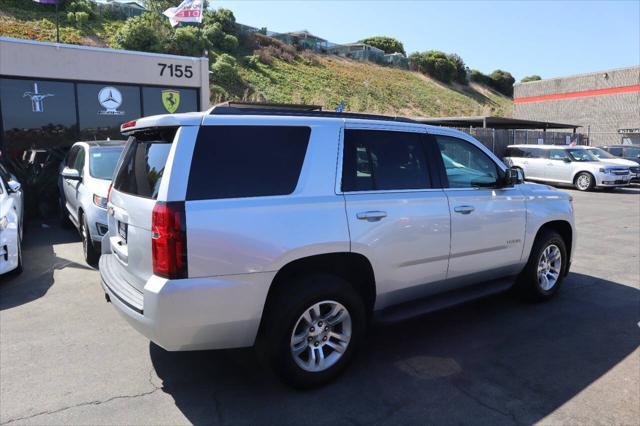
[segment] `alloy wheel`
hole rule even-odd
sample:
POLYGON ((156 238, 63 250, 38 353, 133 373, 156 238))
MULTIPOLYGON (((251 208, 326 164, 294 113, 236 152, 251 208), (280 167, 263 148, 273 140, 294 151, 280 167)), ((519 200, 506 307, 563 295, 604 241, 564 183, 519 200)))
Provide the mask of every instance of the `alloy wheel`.
POLYGON ((316 303, 305 310, 297 321, 291 335, 290 344, 291 353, 297 365, 304 370, 310 372, 321 372, 336 364, 342 357, 347 349, 351 339, 352 327, 351 315, 345 306, 335 301, 327 300, 316 303))
POLYGON ((584 174, 583 174, 578 177, 577 182, 578 189, 582 190, 586 190, 590 187, 591 183, 591 179, 588 175, 584 174))
POLYGON ((551 290, 556 284, 560 276, 562 265, 562 255, 560 249, 555 244, 551 244, 544 249, 541 255, 538 263, 537 272, 538 283, 541 289, 545 291, 551 290))

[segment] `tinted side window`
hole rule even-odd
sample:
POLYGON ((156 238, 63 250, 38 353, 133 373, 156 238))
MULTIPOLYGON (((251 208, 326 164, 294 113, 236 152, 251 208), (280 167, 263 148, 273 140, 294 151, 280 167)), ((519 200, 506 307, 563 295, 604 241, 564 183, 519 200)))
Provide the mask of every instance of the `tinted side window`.
POLYGON ((74 167, 75 159, 77 155, 80 148, 79 146, 74 146, 70 151, 67 156, 65 164, 66 167, 72 168, 74 167))
POLYGON ((311 131, 310 127, 294 126, 204 126, 199 131, 191 165, 187 194, 187 200, 198 200, 249 197, 284 195, 291 194, 296 188, 306 152, 311 131))
POLYGON ((550 150, 549 151, 549 158, 552 160, 563 160, 569 157, 564 149, 552 149, 550 150))
POLYGON ((526 158, 546 158, 546 152, 544 149, 536 148, 525 148, 526 152, 526 158))
POLYGON ((616 156, 622 156, 622 148, 618 147, 614 147, 606 149, 613 155, 616 156))
POLYGON ((429 188, 430 184, 423 143, 424 134, 418 133, 387 131, 359 130, 347 130, 345 132, 342 179, 342 190, 346 192, 354 191, 424 189, 429 188))
POLYGON ((443 136, 436 136, 437 141, 440 148, 450 188, 490 187, 498 185, 499 173, 496 163, 477 147, 470 142, 451 137, 443 136))
POLYGON ((637 158, 640 154, 640 148, 636 147, 624 147, 622 151, 624 157, 631 158, 637 158))
POLYGON ((75 158, 73 168, 79 172, 82 176, 84 163, 85 155, 85 149, 81 147, 80 147, 75 158))
POLYGON ((116 190, 130 194, 148 198, 156 199, 157 197, 166 162, 176 130, 175 128, 164 128, 157 131, 139 132, 130 137, 125 148, 121 163, 115 175, 113 186, 116 190))

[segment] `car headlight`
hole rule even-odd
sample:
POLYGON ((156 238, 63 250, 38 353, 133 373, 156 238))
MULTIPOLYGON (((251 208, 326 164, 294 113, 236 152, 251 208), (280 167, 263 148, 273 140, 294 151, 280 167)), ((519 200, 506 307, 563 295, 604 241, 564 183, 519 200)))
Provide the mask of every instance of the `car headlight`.
POLYGON ((95 205, 101 208, 106 209, 107 207, 108 198, 99 196, 99 195, 94 194, 93 197, 93 201, 95 205))
POLYGON ((601 173, 609 174, 613 172, 612 171, 611 169, 600 168, 599 171, 601 173))
POLYGON ((5 230, 8 226, 9 222, 7 217, 6 216, 2 216, 4 217, 0 218, 0 231, 5 230))

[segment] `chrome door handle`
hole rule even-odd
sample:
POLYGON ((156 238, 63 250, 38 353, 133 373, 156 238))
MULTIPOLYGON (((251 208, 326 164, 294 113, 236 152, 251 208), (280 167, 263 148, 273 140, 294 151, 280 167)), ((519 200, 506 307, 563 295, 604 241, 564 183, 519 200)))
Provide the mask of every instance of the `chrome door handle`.
POLYGON ((357 219, 361 220, 365 220, 371 222, 378 221, 386 217, 387 213, 383 211, 367 211, 365 212, 361 212, 357 213, 357 219))
POLYGON ((465 214, 469 214, 475 210, 476 209, 472 206, 468 205, 460 205, 462 206, 458 206, 454 207, 454 211, 457 213, 465 214))

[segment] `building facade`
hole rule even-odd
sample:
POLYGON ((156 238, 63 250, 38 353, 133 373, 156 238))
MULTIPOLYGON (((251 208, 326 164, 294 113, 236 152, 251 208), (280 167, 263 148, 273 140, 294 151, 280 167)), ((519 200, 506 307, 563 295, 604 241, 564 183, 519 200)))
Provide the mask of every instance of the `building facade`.
POLYGON ((627 143, 640 144, 640 67, 625 68, 524 83, 519 83, 514 86, 514 118, 533 120, 576 123, 582 126, 578 131, 587 136, 590 145, 601 145, 627 143))
POLYGON ((0 37, 0 151, 5 162, 25 157, 25 151, 47 152, 53 149, 67 147, 79 140, 122 139, 119 128, 122 123, 142 116, 203 110, 209 106, 208 58, 195 58, 40 42, 0 37))

